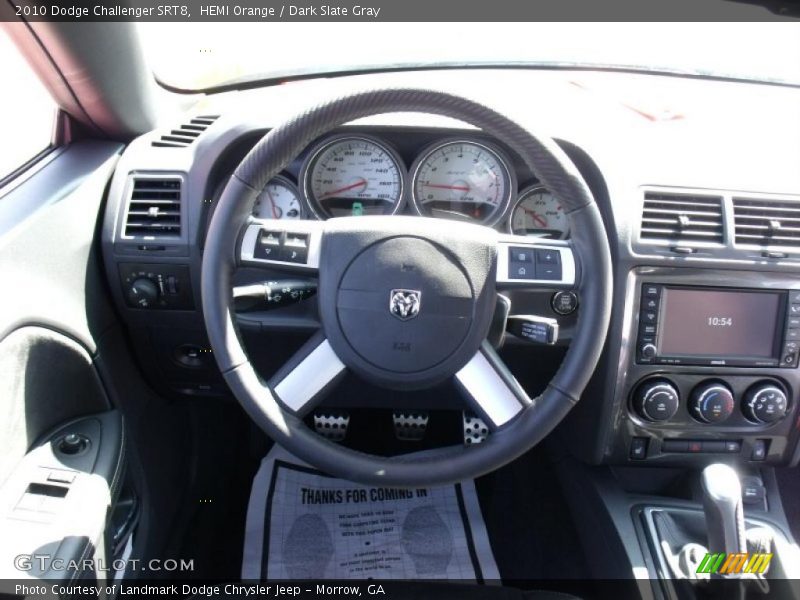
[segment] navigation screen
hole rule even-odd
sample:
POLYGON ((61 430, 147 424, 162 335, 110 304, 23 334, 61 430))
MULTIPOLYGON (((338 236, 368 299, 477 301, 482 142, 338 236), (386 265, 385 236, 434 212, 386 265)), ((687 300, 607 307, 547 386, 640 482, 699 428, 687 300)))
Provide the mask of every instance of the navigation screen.
POLYGON ((664 288, 661 306, 659 341, 659 354, 665 356, 701 356, 769 358, 774 356, 781 296, 780 292, 752 292, 670 288, 664 288))

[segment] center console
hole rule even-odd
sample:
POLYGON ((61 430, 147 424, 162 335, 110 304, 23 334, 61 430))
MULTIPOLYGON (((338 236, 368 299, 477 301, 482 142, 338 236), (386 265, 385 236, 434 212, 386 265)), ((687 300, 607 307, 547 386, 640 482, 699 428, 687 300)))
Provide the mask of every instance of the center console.
POLYGON ((792 459, 797 440, 797 397, 800 387, 798 360, 800 353, 800 289, 797 282, 784 275, 750 271, 717 271, 683 268, 644 267, 632 270, 626 282, 626 305, 622 353, 616 381, 616 431, 608 452, 615 463, 648 462, 652 464, 688 465, 724 458, 755 463, 785 464, 792 459))

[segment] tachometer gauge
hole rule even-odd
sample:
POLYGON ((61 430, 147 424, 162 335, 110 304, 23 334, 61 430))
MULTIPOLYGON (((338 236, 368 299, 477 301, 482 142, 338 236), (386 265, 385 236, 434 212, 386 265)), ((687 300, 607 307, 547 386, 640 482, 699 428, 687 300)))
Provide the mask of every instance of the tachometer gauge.
POLYGON ((299 191, 289 180, 281 176, 277 176, 268 182, 264 189, 256 198, 253 210, 253 216, 263 219, 299 219, 303 217, 299 191))
POLYGON ((558 200, 547 190, 540 186, 534 186, 522 192, 513 209, 510 220, 510 232, 517 235, 532 235, 554 239, 566 239, 569 234, 569 220, 558 200))
POLYGON ((473 141, 452 140, 436 144, 419 157, 412 168, 412 200, 415 210, 422 215, 477 222, 490 225, 496 223, 506 211, 512 195, 516 190, 516 183, 508 166, 509 162, 499 151, 481 143, 473 141))
POLYGON ((402 162, 397 153, 375 138, 368 136, 339 135, 326 140, 311 150, 309 157, 301 171, 301 178, 304 194, 313 212, 321 219, 343 216, 382 215, 394 214, 400 209, 403 197, 404 180, 402 162))

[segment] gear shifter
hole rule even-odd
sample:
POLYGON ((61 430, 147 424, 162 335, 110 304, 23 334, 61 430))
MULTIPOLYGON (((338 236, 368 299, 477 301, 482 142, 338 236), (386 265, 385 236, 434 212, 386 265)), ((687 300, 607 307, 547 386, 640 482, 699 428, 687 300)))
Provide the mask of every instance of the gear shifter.
POLYGON ((712 464, 705 468, 702 473, 703 506, 705 514, 708 537, 709 552, 741 553, 747 551, 744 522, 741 486, 737 473, 729 466, 722 464, 712 464))

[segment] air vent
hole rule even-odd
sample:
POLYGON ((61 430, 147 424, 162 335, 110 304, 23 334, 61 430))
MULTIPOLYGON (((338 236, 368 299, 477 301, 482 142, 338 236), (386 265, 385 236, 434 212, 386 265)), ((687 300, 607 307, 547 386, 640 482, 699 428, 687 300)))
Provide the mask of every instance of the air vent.
POLYGON ((132 185, 125 226, 125 235, 132 237, 160 238, 173 237, 179 237, 181 233, 181 178, 135 178, 132 185))
POLYGON ((733 198, 735 231, 735 243, 745 245, 755 245, 767 247, 796 248, 800 251, 800 202, 795 201, 737 198, 733 198))
POLYGON ((219 118, 219 115, 202 115, 192 119, 187 123, 183 124, 177 129, 173 129, 168 133, 161 135, 159 139, 152 142, 152 146, 159 147, 184 148, 192 144, 215 120, 219 118))
POLYGON ((720 196, 648 191, 645 194, 640 237, 640 241, 659 242, 677 245, 718 244, 723 243, 723 229, 722 200, 720 196))

